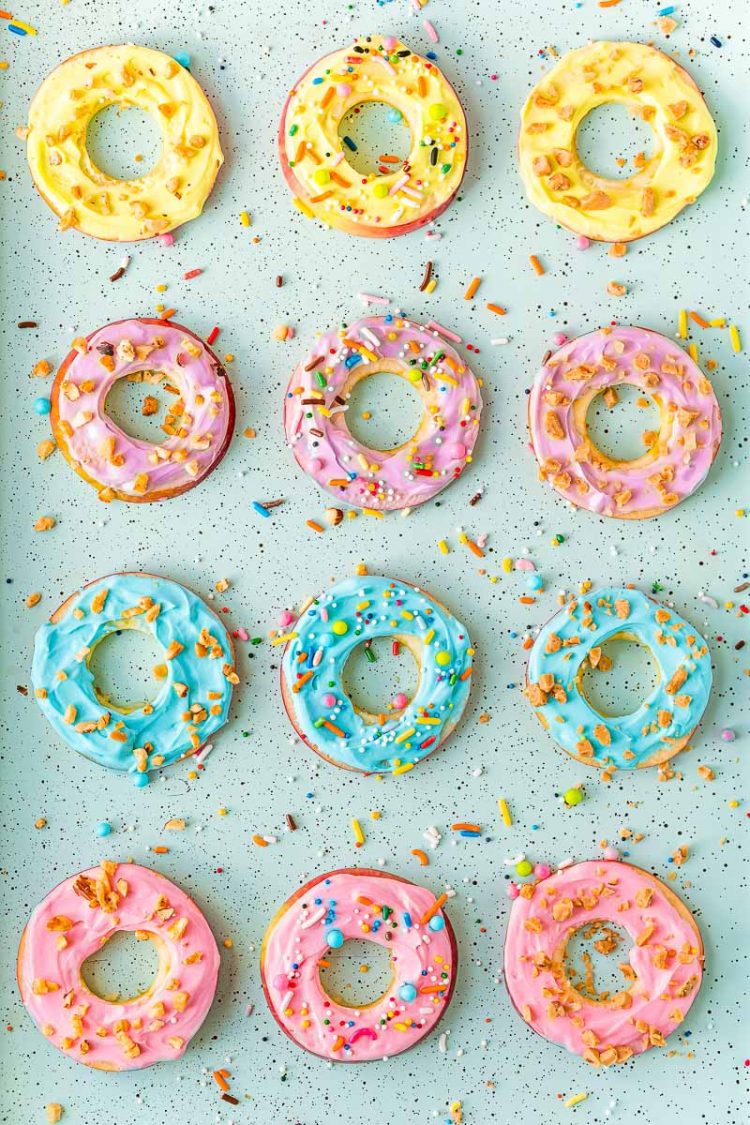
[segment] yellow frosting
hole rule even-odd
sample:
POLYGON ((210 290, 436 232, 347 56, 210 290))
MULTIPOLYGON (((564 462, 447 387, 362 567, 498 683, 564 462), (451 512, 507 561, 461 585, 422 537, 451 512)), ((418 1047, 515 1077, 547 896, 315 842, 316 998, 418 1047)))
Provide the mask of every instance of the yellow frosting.
POLYGON ((45 79, 30 106, 27 153, 32 176, 41 195, 61 219, 60 229, 76 228, 96 238, 135 242, 173 229, 200 214, 223 160, 215 118, 206 96, 190 73, 170 56, 150 48, 126 45, 101 47, 81 52, 62 63, 45 79), (92 161, 86 147, 87 126, 96 113, 109 105, 143 108, 157 120, 162 132, 162 154, 156 166, 140 179, 123 181, 105 174, 92 161))
POLYGON ((633 42, 595 42, 566 54, 531 93, 523 108, 519 153, 521 173, 530 200, 546 215, 577 233, 608 242, 631 240, 653 232, 668 222, 705 189, 712 179, 717 151, 717 132, 703 97, 690 76, 670 58, 653 47, 633 42), (654 152, 629 179, 611 180, 597 176, 584 165, 576 150, 576 132, 588 112, 605 103, 622 103, 650 125, 654 133, 654 152))
POLYGON ((464 173, 467 155, 466 120, 456 93, 435 65, 418 56, 393 37, 361 36, 351 45, 316 62, 291 92, 281 125, 279 142, 285 175, 303 212, 351 233, 374 236, 403 233, 436 217, 456 195, 464 173), (342 120, 353 107, 372 101, 384 102, 398 110, 411 130, 412 149, 404 161, 390 165, 392 172, 363 176, 348 163, 346 147, 337 133, 342 120))

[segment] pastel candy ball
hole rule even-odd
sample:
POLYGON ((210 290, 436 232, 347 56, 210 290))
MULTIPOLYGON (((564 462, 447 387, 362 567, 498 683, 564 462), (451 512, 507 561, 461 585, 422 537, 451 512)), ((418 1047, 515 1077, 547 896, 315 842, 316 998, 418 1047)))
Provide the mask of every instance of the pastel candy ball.
POLYGON ((147 786, 149 783, 149 779, 147 773, 143 772, 144 773, 135 773, 132 778, 134 787, 141 788, 147 786))
POLYGON ((736 736, 734 731, 730 729, 724 729, 721 733, 721 737, 724 741, 729 742, 734 741, 736 736))
POLYGON ((373 195, 377 198, 385 198, 388 194, 388 187, 386 184, 379 182, 375 182, 373 186, 373 195))
POLYGON ((545 879, 549 877, 551 873, 551 870, 549 866, 545 864, 536 864, 534 868, 534 874, 540 879, 545 879))
POLYGON ((450 664, 451 660, 451 656, 449 652, 445 651, 441 651, 436 654, 435 660, 439 667, 446 667, 450 664))
POLYGON ((447 115, 448 111, 446 106, 442 103, 434 103, 429 106, 428 112, 429 118, 433 121, 442 121, 447 115))
POLYGON ((394 697, 392 703, 395 709, 401 710, 407 706, 409 701, 407 695, 403 693, 397 693, 394 697))
POLYGON ((326 693, 323 698, 323 702, 327 707, 331 707, 335 706, 336 702, 336 697, 331 693, 326 693))
POLYGON ((34 407, 35 412, 40 415, 46 415, 50 413, 51 405, 49 398, 40 397, 35 400, 34 407))
POLYGON ((170 232, 164 232, 159 235, 158 238, 159 241, 163 246, 170 247, 174 245, 175 239, 174 235, 170 232))
POLYGON ((106 821, 101 821, 96 824, 94 830, 96 835, 100 837, 106 837, 110 835, 112 831, 112 827, 110 823, 106 821))
POLYGON ((326 168, 320 168, 315 171, 314 176, 315 182, 321 185, 325 185, 329 183, 331 178, 330 173, 326 168))
POLYGON ((288 988, 290 983, 287 975, 281 973, 274 976, 273 980, 273 984, 276 989, 280 991, 286 991, 288 988))
POLYGON ((619 859, 619 853, 617 849, 611 846, 609 846, 604 849, 603 854, 605 859, 610 860, 615 860, 619 859))
POLYGON ((518 862, 515 869, 517 874, 522 877, 530 875, 533 870, 533 866, 530 861, 525 859, 518 862))
POLYGON ((428 925, 429 929, 434 932, 439 932, 443 930, 445 923, 443 917, 436 915, 429 920, 428 925))
POLYGON ((573 807, 579 804, 583 801, 584 797, 583 791, 577 787, 573 787, 564 792, 564 801, 567 806, 573 807))
POLYGON ((519 897, 520 893, 520 889, 518 885, 512 882, 508 884, 507 890, 507 894, 510 899, 514 900, 519 897))
POLYGON ((389 122, 393 123, 397 123, 401 121, 402 115, 400 111, 394 108, 390 108, 387 114, 387 118, 389 122))
POLYGON ((346 83, 338 83, 336 87, 336 91, 337 95, 341 98, 346 98, 351 94, 352 88, 350 84, 346 83))
POLYGON ((412 983, 403 983, 399 989, 399 998, 405 1002, 409 1003, 415 1000, 417 996, 417 989, 412 983))
POLYGON ((463 443, 458 442, 450 444, 448 451, 449 455, 457 460, 463 459, 466 455, 466 447, 463 443))
POLYGON ((347 633, 349 628, 347 623, 343 621, 334 621, 331 627, 334 634, 338 636, 342 636, 347 633))
POLYGON ((337 949, 342 947, 345 939, 343 933, 337 929, 331 929, 326 936, 326 940, 330 948, 337 949))
POLYGON ((320 472, 323 468, 323 462, 318 458, 312 458, 308 463, 308 471, 312 474, 320 472))
POLYGON ((280 613, 278 621, 280 626, 287 627, 292 624, 295 619, 293 613, 286 609, 280 613))

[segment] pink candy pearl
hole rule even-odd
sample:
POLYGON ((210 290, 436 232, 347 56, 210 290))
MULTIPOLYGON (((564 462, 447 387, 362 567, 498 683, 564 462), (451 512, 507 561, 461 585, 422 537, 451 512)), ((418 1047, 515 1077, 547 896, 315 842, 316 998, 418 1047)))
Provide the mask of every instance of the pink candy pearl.
POLYGON ((323 698, 323 702, 325 706, 330 707, 335 706, 336 702, 336 696, 328 692, 323 698))
POLYGON ((397 40, 393 36, 389 36, 384 38, 383 43, 384 47, 389 51, 393 50, 397 44, 397 40))
POLYGON ((619 860, 619 853, 617 849, 611 846, 605 848, 603 854, 604 858, 608 860, 619 860))
POLYGON ((466 448, 464 444, 459 442, 455 442, 448 446, 447 450, 449 457, 457 459, 463 459, 466 455, 466 448))
POLYGON ((175 239, 173 234, 169 232, 159 234, 158 238, 160 242, 163 246, 170 247, 174 245, 175 239))
POLYGON ((397 693, 394 697, 392 703, 394 708, 401 710, 406 707, 409 701, 407 695, 403 693, 397 693))
POLYGON ((292 624, 295 619, 294 614, 286 609, 279 614, 279 623, 282 627, 286 627, 292 624))
POLYGON ((321 471, 323 467, 323 462, 318 458, 312 458, 308 464, 308 470, 311 474, 315 474, 321 471))
POLYGON ((579 235, 576 239, 576 248, 580 250, 585 250, 589 248, 591 244, 590 239, 584 235, 579 235))
POLYGON ((273 986, 280 991, 286 991, 290 986, 290 982, 288 978, 285 974, 277 974, 273 979, 273 986))
POLYGON ((734 731, 730 729, 725 729, 721 731, 721 737, 724 741, 728 742, 732 742, 736 738, 734 731))
POLYGON ((510 899, 515 900, 519 896, 520 892, 519 886, 512 882, 510 882, 507 888, 507 894, 510 899))
POLYGON ((540 879, 545 879, 549 877, 551 873, 551 870, 549 866, 544 864, 536 864, 534 868, 534 874, 540 879))
POLYGON ((567 337, 563 332, 559 332, 554 334, 553 339, 554 343, 558 346, 562 345, 567 341, 567 337))
POLYGON ((352 88, 350 84, 346 83, 339 83, 336 87, 336 91, 338 96, 342 98, 348 97, 351 92, 352 88))

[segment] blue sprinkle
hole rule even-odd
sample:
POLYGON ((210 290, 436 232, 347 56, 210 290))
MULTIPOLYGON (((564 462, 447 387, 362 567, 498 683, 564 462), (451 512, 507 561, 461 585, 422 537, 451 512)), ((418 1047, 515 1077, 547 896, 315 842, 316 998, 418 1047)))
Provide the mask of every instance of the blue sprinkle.
POLYGON ((323 83, 324 79, 321 77, 317 77, 312 80, 312 84, 314 85, 318 85, 323 83))
POLYGON ((675 6, 671 5, 660 10, 657 14, 660 17, 668 16, 675 12, 675 6))
POLYGON ((408 930, 412 925, 412 920, 411 915, 407 912, 403 912, 403 918, 404 924, 408 930))
POLYGON ((305 795, 307 799, 313 799, 314 795, 313 792, 307 792, 305 795))
POLYGON ((13 24, 8 24, 7 26, 9 31, 14 34, 23 37, 27 36, 27 32, 23 29, 13 24))
POLYGON ((180 51, 172 56, 183 68, 188 69, 190 68, 191 60, 190 54, 184 51, 180 51))
POLYGON ((387 120, 392 123, 397 123, 401 121, 402 115, 400 111, 392 107, 388 111, 387 116, 387 120))
POLYGON ((269 518, 271 513, 264 505, 257 501, 252 501, 251 506, 256 512, 265 518, 269 518))
POLYGON ((715 47, 720 48, 722 47, 722 41, 715 36, 711 36, 710 41, 715 47))
POLYGON ((353 140, 349 136, 344 136, 342 139, 344 144, 352 151, 355 152, 357 151, 357 146, 353 140))
POLYGON ((430 51, 426 53, 426 57, 431 61, 436 61, 438 57, 436 53, 434 51, 430 51))
POLYGON ((355 366, 362 361, 362 357, 358 352, 347 357, 344 362, 345 366, 349 369, 353 368, 355 366))
POLYGON ((463 829, 459 831, 459 835, 465 837, 469 837, 473 838, 481 836, 481 832, 463 829))
POLYGON ((537 824, 532 824, 530 827, 532 828, 530 829, 535 831, 539 829, 539 825, 537 824))

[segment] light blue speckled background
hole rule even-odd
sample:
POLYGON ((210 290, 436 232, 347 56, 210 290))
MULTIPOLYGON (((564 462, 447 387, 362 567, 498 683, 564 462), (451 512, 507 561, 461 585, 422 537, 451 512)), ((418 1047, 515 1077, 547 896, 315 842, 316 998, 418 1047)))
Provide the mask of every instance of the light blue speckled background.
POLYGON ((747 657, 735 649, 743 622, 723 605, 746 572, 747 525, 734 511, 747 504, 748 354, 732 355, 726 333, 696 333, 702 358, 711 356, 726 428, 723 448, 701 494, 654 523, 620 524, 569 510, 538 482, 525 442, 525 392, 555 329, 577 334, 617 316, 671 334, 680 306, 737 318, 750 345, 747 276, 747 19, 732 0, 677 4, 679 28, 666 42, 653 23, 659 3, 627 0, 612 10, 551 0, 432 0, 425 12, 441 33, 437 58, 464 98, 471 129, 472 163, 460 198, 439 223, 443 241, 426 243, 422 234, 374 244, 326 231, 295 213, 275 160, 275 132, 286 89, 312 60, 363 30, 396 31, 417 51, 431 46, 409 3, 219 0, 214 3, 19 2, 18 15, 39 26, 39 37, 17 40, 0 25, 3 157, 2 312, 3 655, 2 976, 2 1123, 37 1125, 52 1099, 65 1105, 65 1125, 132 1125, 421 1123, 445 1119, 451 1099, 462 1100, 467 1125, 546 1124, 564 1120, 706 1125, 744 1120, 747 1043, 746 843, 747 657), (292 740, 277 692, 277 653, 267 644, 239 647, 243 679, 230 722, 198 782, 180 765, 143 791, 77 757, 55 738, 25 689, 36 626, 79 584, 110 571, 132 568, 163 572, 208 595, 218 577, 231 579, 229 623, 264 637, 280 611, 361 561, 426 586, 467 621, 478 647, 476 683, 466 719, 446 747, 407 777, 382 781, 337 772, 292 740), (680 1036, 622 1068, 597 1072, 534 1035, 512 1010, 499 974, 507 909, 504 860, 524 850, 534 860, 593 857, 625 827, 645 835, 630 857, 665 878, 675 846, 689 842, 691 855, 674 884, 699 918, 707 949, 706 981, 680 1036), (304 527, 326 504, 284 448, 280 424, 282 387, 315 330, 357 315, 362 289, 387 294, 409 314, 447 323, 481 350, 472 363, 487 385, 484 429, 474 466, 457 485, 408 519, 356 520, 318 537, 304 527), (172 850, 157 866, 197 898, 220 941, 231 936, 212 1013, 182 1061, 131 1074, 97 1074, 63 1057, 33 1027, 14 990, 13 963, 18 935, 32 906, 60 879, 107 856, 157 864, 148 846, 166 842, 172 850), (704 90, 720 127, 721 153, 715 182, 692 210, 615 262, 599 247, 578 253, 571 238, 528 207, 513 164, 517 111, 546 64, 537 52, 551 43, 561 53, 596 36, 648 38, 680 55, 704 90), (127 39, 193 55, 193 71, 217 110, 227 162, 203 217, 180 233, 174 248, 137 244, 124 279, 108 283, 125 250, 57 231, 55 219, 33 191, 21 144, 12 137, 38 82, 55 64, 81 48, 127 39), (256 955, 266 921, 307 876, 336 866, 382 861, 387 870, 457 890, 450 909, 462 956, 457 993, 441 1030, 450 1030, 446 1054, 433 1035, 412 1052, 374 1067, 330 1067, 288 1042, 265 1010, 256 955), (103 506, 57 455, 40 466, 33 450, 47 428, 31 407, 42 386, 27 376, 36 359, 62 360, 72 335, 124 316, 152 314, 161 281, 180 320, 203 335, 220 324, 219 351, 232 351, 239 431, 253 425, 258 440, 236 439, 220 469, 201 487, 163 506, 103 506), (663 597, 704 631, 715 655, 716 689, 693 749, 676 763, 682 777, 660 785, 652 771, 617 776, 610 788, 551 744, 517 690, 524 664, 520 638, 554 611, 555 594, 585 578, 663 584, 663 597), (528 550, 548 584, 535 606, 521 607, 522 576, 501 574, 500 559, 528 550), (457 524, 489 535, 485 575, 456 541, 457 524), (238 1108, 220 1102, 208 1072, 228 1059, 238 1108), (410 854, 430 824, 445 833, 426 870, 410 854), (451 841, 447 825, 466 816, 483 823, 487 839, 451 841), (586 803, 566 812, 555 795, 583 779, 586 803), (288 498, 267 522, 249 510, 250 499, 288 498), (428 256, 440 282, 429 299, 417 289, 428 256), (514 810, 515 826, 503 829, 495 806, 502 793, 514 810), (270 330, 282 321, 296 328, 296 340, 274 344, 270 330), (279 844, 260 851, 249 842, 253 831, 278 834, 279 844), (350 817, 362 817, 368 843, 355 852, 350 817), (41 513, 57 517, 55 531, 39 536, 31 527, 41 513), (604 290, 611 278, 628 284, 628 297, 614 301, 604 290), (485 278, 475 303, 461 298, 474 273, 485 278), (563 1109, 559 1096, 582 1091, 590 1096, 574 1110, 563 1109), (172 815, 188 818, 184 835, 160 831, 172 815), (106 817, 116 829, 106 842, 95 837, 93 825, 106 817), (486 299, 508 306, 502 323, 484 310, 486 299), (696 774, 700 762, 714 767, 717 781, 706 785, 696 774), (542 279, 527 267, 532 252, 548 267, 542 279), (299 820, 296 835, 282 830, 287 810, 299 820), (31 589, 44 593, 37 609, 23 606, 31 589), (481 482, 486 495, 473 509, 466 503, 481 482), (181 273, 200 265, 201 279, 185 284, 181 273), (253 214, 252 230, 239 227, 243 207, 253 214), (27 317, 40 322, 36 332, 15 329, 27 317), (511 335, 508 347, 491 348, 489 338, 511 335), (442 536, 454 546, 446 558, 435 547, 442 536), (718 599, 719 610, 697 599, 701 590, 718 599))

